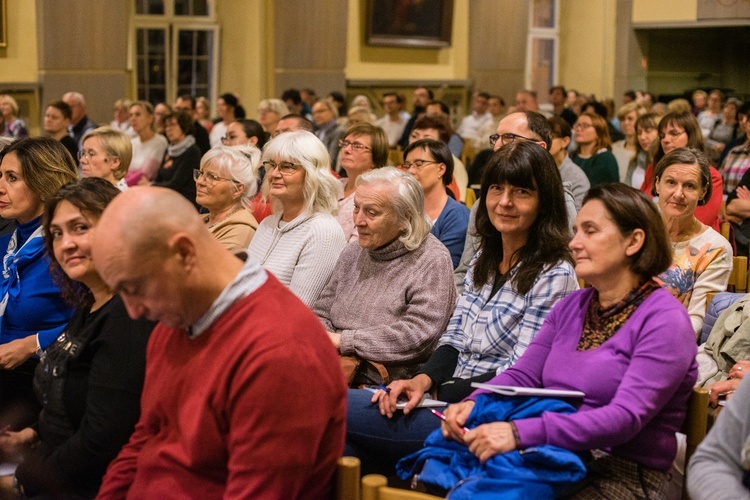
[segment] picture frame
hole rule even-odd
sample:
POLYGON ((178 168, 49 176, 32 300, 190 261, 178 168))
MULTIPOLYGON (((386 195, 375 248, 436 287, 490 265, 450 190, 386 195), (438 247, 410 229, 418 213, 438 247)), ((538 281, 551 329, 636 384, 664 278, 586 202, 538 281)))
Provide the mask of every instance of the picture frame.
POLYGON ((368 0, 366 44, 374 46, 382 46, 437 49, 450 47, 451 43, 454 0, 368 0))
POLYGON ((7 47, 7 0, 0 0, 0 48, 7 47))

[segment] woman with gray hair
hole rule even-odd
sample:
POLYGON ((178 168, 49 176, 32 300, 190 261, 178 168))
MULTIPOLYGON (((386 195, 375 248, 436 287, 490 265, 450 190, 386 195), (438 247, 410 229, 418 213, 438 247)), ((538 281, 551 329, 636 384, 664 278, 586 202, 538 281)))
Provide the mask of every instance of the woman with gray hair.
POLYGON ((259 117, 258 122, 262 125, 264 130, 272 137, 281 118, 290 112, 286 104, 281 99, 263 99, 258 106, 258 113, 259 117))
POLYGON ((331 160, 323 143, 308 131, 296 131, 279 135, 265 146, 261 160, 266 172, 261 190, 265 198, 270 198, 275 213, 261 222, 248 248, 249 258, 257 260, 265 269, 271 272, 307 305, 312 306, 330 277, 340 254, 346 244, 343 230, 334 217, 338 210, 338 182, 330 171, 331 160))
MULTIPOLYGON (((327 330, 334 345, 342 355, 382 364, 391 379, 410 377, 431 354, 452 313, 456 298, 455 288, 452 283, 452 265, 449 252, 430 232, 431 226, 424 209, 424 196, 420 185, 413 177, 392 167, 385 167, 361 174, 358 178, 354 201, 354 219, 358 232, 358 242, 350 244, 341 255, 331 278, 315 304, 314 310, 327 330)), ((371 363, 361 369, 363 380, 354 377, 352 384, 357 385, 367 380, 383 382, 371 363)))
POLYGON ((211 149, 201 158, 200 167, 192 172, 196 185, 196 202, 208 210, 203 219, 210 232, 230 251, 237 252, 244 250, 250 243, 259 224, 248 208, 257 190, 256 168, 260 159, 260 152, 255 146, 247 146, 238 147, 223 146, 211 149))

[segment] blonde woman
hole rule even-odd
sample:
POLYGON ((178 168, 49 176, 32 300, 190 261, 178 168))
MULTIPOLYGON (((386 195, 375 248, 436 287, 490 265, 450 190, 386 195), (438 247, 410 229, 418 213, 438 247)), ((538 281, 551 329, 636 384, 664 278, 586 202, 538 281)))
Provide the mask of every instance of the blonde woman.
POLYGON ((28 131, 25 122, 18 117, 19 113, 19 107, 15 99, 9 95, 2 95, 0 98, 0 126, 1 136, 10 137, 17 139, 28 137, 28 131))
POLYGON ((272 136, 275 131, 279 121, 282 117, 290 113, 289 109, 283 101, 279 99, 264 99, 259 103, 258 108, 259 122, 267 133, 272 136))
POLYGON ((143 177, 147 181, 153 181, 163 161, 168 144, 167 139, 162 135, 156 133, 154 123, 154 108, 152 104, 146 101, 138 101, 130 106, 130 123, 137 136, 133 138, 131 142, 133 151, 131 163, 125 180, 129 186, 135 186, 143 177))
POLYGON ((132 146, 131 141, 125 133, 107 126, 103 126, 88 132, 83 139, 83 147, 78 154, 83 177, 97 177, 108 181, 122 191, 128 190, 128 186, 125 177, 128 171, 132 156, 132 146))

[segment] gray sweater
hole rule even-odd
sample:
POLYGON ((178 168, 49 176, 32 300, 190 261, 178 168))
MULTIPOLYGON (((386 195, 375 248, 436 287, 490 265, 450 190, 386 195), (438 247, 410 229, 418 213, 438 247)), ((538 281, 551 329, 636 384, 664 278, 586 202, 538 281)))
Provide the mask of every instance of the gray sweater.
POLYGON ((695 500, 710 499, 750 499, 750 490, 742 484, 743 473, 750 468, 750 377, 746 376, 736 392, 720 415, 707 437, 703 441, 689 462, 687 479, 689 496, 695 500))
POLYGON ((428 235, 417 249, 409 251, 398 240, 378 250, 364 250, 355 242, 348 245, 341 255, 330 280, 313 307, 327 331, 341 333, 341 355, 358 355, 365 359, 382 363, 386 366, 392 378, 409 377, 432 353, 452 314, 456 300, 451 258, 447 248, 432 235, 428 235))

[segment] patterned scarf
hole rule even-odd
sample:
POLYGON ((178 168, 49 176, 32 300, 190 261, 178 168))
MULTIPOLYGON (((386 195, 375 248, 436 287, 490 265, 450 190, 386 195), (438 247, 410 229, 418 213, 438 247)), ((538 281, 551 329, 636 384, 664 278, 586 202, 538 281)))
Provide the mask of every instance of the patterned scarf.
POLYGON ((578 352, 597 348, 614 335, 627 320, 639 305, 655 290, 660 287, 652 280, 648 280, 637 288, 632 290, 618 302, 606 308, 601 308, 598 292, 593 295, 586 314, 582 334, 577 347, 578 352))

